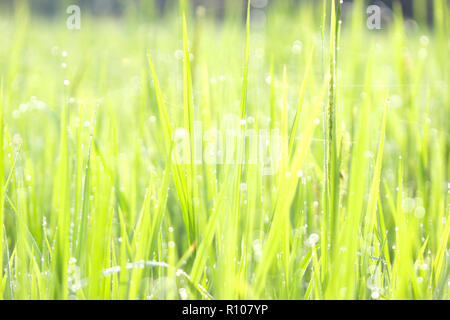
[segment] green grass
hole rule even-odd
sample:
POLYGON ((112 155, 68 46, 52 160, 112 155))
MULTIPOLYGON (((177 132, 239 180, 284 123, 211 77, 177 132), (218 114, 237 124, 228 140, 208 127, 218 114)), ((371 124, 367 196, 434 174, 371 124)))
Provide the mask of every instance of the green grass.
POLYGON ((254 19, 250 5, 243 23, 244 7, 227 0, 224 18, 219 22, 212 9, 195 10, 184 0, 158 18, 150 2, 139 8, 129 4, 122 18, 93 18, 83 12, 81 31, 66 30, 64 15, 48 21, 33 14, 23 0, 12 11, 2 13, 0 33, 0 178, 0 299, 447 299, 450 281, 449 126, 450 113, 449 78, 449 8, 445 0, 434 0, 434 27, 426 26, 421 1, 415 1, 416 27, 402 17, 400 6, 394 6, 394 18, 380 30, 367 30, 364 1, 356 1, 350 12, 338 1, 309 1, 299 7, 288 1, 273 1, 265 11, 265 25, 254 19))

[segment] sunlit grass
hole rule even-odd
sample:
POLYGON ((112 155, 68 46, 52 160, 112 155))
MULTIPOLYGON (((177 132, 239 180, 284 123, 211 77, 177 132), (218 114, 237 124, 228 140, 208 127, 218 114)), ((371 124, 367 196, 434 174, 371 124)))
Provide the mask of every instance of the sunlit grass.
POLYGON ((394 7, 394 18, 380 30, 367 30, 364 1, 355 1, 352 8, 326 0, 295 6, 288 1, 275 1, 265 10, 266 20, 256 19, 249 7, 228 4, 221 22, 212 11, 194 10, 184 0, 159 19, 150 5, 138 9, 130 4, 124 16, 116 19, 83 16, 81 31, 66 30, 64 15, 50 21, 34 16, 25 2, 19 2, 11 15, 2 16, 0 32, 0 160, 0 222, 0 298, 10 299, 448 299, 449 275, 449 110, 449 9, 445 0, 435 0, 433 29, 422 22, 413 29, 402 16, 400 6, 394 7))

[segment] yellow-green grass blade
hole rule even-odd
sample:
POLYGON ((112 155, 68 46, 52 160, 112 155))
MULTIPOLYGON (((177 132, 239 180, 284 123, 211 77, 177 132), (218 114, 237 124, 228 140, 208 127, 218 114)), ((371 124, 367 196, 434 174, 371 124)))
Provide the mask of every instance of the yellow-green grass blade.
POLYGON ((302 82, 299 93, 298 102, 296 111, 289 135, 289 143, 288 152, 289 156, 292 155, 296 133, 302 109, 306 88, 308 77, 312 63, 314 51, 314 47, 313 46, 310 52, 302 82))

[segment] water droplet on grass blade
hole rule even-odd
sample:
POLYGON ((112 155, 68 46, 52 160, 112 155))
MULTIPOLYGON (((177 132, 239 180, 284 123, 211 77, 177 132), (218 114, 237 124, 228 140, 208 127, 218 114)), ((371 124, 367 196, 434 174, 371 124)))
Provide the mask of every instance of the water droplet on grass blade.
POLYGON ((300 54, 302 50, 303 44, 300 40, 295 40, 292 46, 292 53, 295 54, 300 54))
POLYGON ((182 60, 183 58, 183 51, 179 49, 180 50, 176 50, 174 53, 174 55, 177 60, 182 60))
POLYGON ((308 238, 308 243, 310 246, 314 246, 319 240, 319 235, 315 233, 312 233, 308 238))
POLYGON ((371 295, 372 299, 379 299, 380 295, 378 291, 377 290, 373 290, 371 295))

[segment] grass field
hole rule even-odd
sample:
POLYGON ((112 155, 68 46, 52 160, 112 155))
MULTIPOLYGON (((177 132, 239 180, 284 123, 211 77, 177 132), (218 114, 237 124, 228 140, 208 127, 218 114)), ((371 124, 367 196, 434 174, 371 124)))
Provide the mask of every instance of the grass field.
POLYGON ((449 237, 450 232, 449 55, 450 10, 447 0, 434 0, 433 26, 427 25, 418 0, 415 21, 404 19, 400 6, 395 4, 392 17, 383 22, 381 31, 368 29, 365 1, 354 1, 354 5, 329 1, 307 1, 297 7, 289 1, 271 1, 265 10, 227 1, 223 18, 207 7, 194 8, 184 1, 171 7, 159 18, 150 1, 138 8, 130 1, 122 17, 92 17, 81 8, 81 29, 68 30, 65 11, 52 20, 35 15, 25 1, 18 1, 14 9, 0 13, 0 200, 0 298, 7 299, 448 299, 450 282, 449 237))

